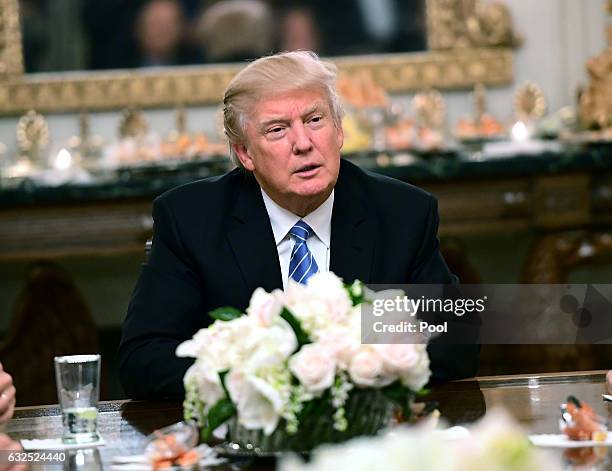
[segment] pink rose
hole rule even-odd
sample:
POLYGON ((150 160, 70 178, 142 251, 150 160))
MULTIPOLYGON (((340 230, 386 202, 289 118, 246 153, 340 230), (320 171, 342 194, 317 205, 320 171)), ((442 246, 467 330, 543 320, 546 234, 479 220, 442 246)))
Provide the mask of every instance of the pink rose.
POLYGON ((320 341, 318 342, 327 353, 337 361, 339 367, 346 370, 351 360, 360 346, 359 340, 353 337, 348 329, 337 328, 324 333, 320 341))
POLYGON ((413 391, 418 391, 426 385, 429 380, 431 373, 429 366, 430 363, 428 355, 426 351, 426 345, 413 345, 418 354, 418 361, 412 368, 407 371, 402 373, 400 377, 402 384, 413 391))
POLYGON ((359 350, 350 362, 348 370, 352 381, 358 386, 365 387, 381 387, 389 384, 397 379, 397 375, 393 375, 386 372, 384 368, 384 363, 382 357, 374 350, 369 347, 366 347, 359 350))
POLYGON ((336 364, 335 360, 318 344, 306 344, 297 353, 290 358, 289 365, 290 370, 304 387, 307 392, 314 394, 319 394, 333 385, 335 376, 336 364))
POLYGON ((283 306, 280 294, 279 296, 280 291, 275 291, 271 293, 266 292, 263 288, 257 288, 251 297, 249 306, 247 309, 247 314, 255 319, 258 325, 265 327, 270 326, 274 319, 280 315, 283 306))
POLYGON ((413 344, 378 344, 372 346, 382 358, 385 370, 389 372, 389 373, 401 375, 410 371, 419 362, 419 354, 413 344))

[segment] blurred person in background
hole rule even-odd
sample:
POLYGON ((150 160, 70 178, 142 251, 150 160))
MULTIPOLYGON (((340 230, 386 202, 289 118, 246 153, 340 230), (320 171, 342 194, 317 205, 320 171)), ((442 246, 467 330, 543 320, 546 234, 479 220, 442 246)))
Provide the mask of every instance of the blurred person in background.
POLYGON ((282 10, 279 14, 278 29, 278 51, 310 50, 314 52, 321 53, 320 44, 320 33, 313 10, 305 3, 299 3, 282 10))
POLYGON ((274 32, 272 13, 267 4, 259 0, 223 0, 210 6, 203 11, 198 22, 197 31, 203 54, 208 62, 233 62, 253 59, 272 53, 274 32))
POLYGON ((87 66, 88 49, 83 27, 82 8, 82 0, 19 0, 19 9, 22 31, 24 58, 26 72, 40 72, 82 70, 87 66))
POLYGON ((134 35, 136 39, 138 56, 136 65, 141 67, 156 66, 179 65, 193 63, 195 59, 185 44, 183 33, 186 27, 186 22, 181 5, 177 0, 151 0, 143 5, 136 15, 134 35))
POLYGON ((89 69, 109 69, 166 65, 177 65, 200 62, 198 56, 185 40, 189 30, 185 12, 192 15, 195 8, 195 0, 135 0, 128 2, 121 0, 106 0, 102 2, 84 2, 82 12, 89 52, 89 69))
MULTIPOLYGON (((312 12, 315 23, 320 33, 320 52, 329 56, 377 53, 415 51, 426 49, 425 22, 425 0, 335 0, 331 2, 324 0, 308 0, 308 7, 312 12)), ((277 0, 273 3, 280 8, 283 2, 277 0)))

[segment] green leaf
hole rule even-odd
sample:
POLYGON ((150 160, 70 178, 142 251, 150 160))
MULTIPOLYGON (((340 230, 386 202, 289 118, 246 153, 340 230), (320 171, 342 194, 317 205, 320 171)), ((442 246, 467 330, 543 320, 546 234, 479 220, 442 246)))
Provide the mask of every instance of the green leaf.
POLYGON ((203 440, 208 440, 211 436, 213 431, 230 418, 236 414, 236 409, 231 400, 227 398, 223 398, 216 403, 209 411, 207 417, 207 422, 205 427, 203 427, 201 434, 203 440))
POLYGON ((232 307, 222 307, 214 310, 210 312, 210 316, 214 319, 224 321, 230 321, 242 316, 244 314, 239 310, 232 307))
POLYGON ((399 380, 381 389, 381 392, 391 401, 397 404, 402 410, 404 420, 408 420, 412 413, 410 406, 412 398, 414 397, 414 393, 404 386, 403 386, 399 380))
POLYGON ((222 387, 225 393, 227 398, 230 398, 230 395, 225 383, 225 378, 229 372, 229 368, 228 370, 225 370, 218 372, 221 384, 222 387))
POLYGON ((311 343, 313 342, 308 335, 303 329, 300 322, 287 308, 283 308, 281 315, 281 317, 287 321, 291 327, 295 334, 298 342, 298 347, 296 351, 300 349, 304 345, 311 343))

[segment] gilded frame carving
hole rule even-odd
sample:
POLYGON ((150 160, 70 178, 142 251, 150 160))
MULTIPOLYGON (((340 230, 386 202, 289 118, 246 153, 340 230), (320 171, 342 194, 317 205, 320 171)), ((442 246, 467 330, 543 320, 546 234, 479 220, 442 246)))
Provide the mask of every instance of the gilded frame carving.
MULTIPOLYGON (((24 75, 18 7, 18 0, 0 0, 0 114, 8 115, 21 113, 29 109, 45 112, 115 109, 128 106, 147 108, 183 105, 187 106, 218 103, 225 86, 240 66, 236 65, 208 65, 170 68, 152 71, 134 70, 40 74, 24 75)), ((513 76, 512 48, 518 44, 512 32, 512 23, 506 7, 500 4, 484 4, 479 0, 427 0, 428 41, 431 48, 428 52, 333 58, 343 73, 369 72, 375 80, 391 92, 404 92, 423 88, 452 89, 467 88, 477 83, 489 85, 501 85, 511 83, 513 76)))

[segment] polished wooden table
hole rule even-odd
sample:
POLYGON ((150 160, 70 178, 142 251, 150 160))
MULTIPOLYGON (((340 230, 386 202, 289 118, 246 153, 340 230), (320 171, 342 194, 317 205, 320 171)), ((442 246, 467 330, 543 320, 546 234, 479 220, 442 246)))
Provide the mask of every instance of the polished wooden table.
MULTIPOLYGON (((450 424, 464 424, 473 422, 496 406, 504 407, 520 422, 529 433, 557 433, 559 404, 570 394, 590 403, 600 415, 610 418, 612 406, 602 401, 601 395, 605 390, 605 371, 561 373, 552 374, 486 377, 454 382, 433 388, 428 399, 439 401, 439 410, 450 424)), ((114 455, 141 454, 145 437, 155 429, 181 420, 182 411, 180 404, 133 401, 111 401, 100 404, 99 429, 108 444, 99 450, 103 466, 108 467, 114 455)), ((22 439, 59 437, 62 431, 60 411, 57 406, 17 408, 14 419, 9 423, 7 431, 13 438, 22 439)), ((219 469, 272 469, 275 463, 268 460, 259 460, 253 462, 243 461, 220 467, 219 469)), ((602 468, 592 469, 608 469, 605 463, 602 468)), ((561 452, 556 452, 561 460, 561 452)))

